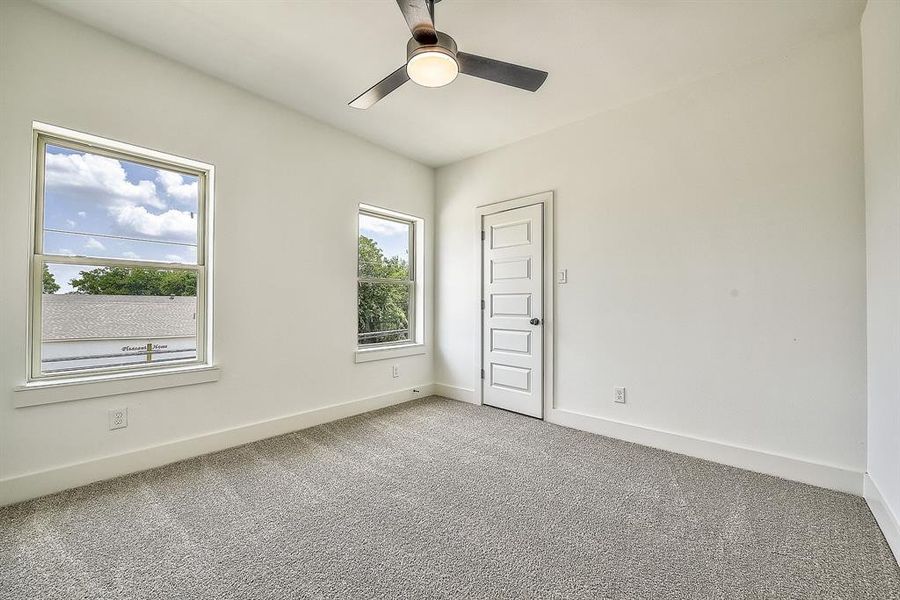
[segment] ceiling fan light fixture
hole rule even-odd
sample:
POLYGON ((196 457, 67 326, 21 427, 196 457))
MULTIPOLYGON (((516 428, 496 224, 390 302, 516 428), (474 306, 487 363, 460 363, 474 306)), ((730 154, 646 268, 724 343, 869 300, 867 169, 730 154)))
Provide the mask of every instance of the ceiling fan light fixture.
POLYGON ((459 73, 470 76, 533 92, 537 91, 548 77, 547 72, 464 52, 460 52, 454 39, 445 33, 436 30, 434 26, 434 4, 440 0, 396 0, 412 35, 407 44, 407 62, 350 102, 349 107, 366 110, 410 80, 421 86, 435 88, 445 86, 454 81, 459 73))
POLYGON ((451 54, 439 49, 420 51, 409 58, 406 68, 409 78, 415 83, 421 86, 435 88, 444 86, 454 81, 459 73, 459 66, 456 60, 451 54))

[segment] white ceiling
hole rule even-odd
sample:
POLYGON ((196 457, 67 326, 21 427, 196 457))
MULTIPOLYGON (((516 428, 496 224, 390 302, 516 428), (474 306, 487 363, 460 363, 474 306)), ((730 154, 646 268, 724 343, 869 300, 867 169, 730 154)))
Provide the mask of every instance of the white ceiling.
POLYGON ((713 0, 683 1, 445 0, 436 6, 436 27, 454 37, 462 50, 549 71, 550 77, 536 94, 464 76, 443 89, 425 89, 409 82, 366 112, 347 107, 349 101, 403 63, 409 32, 394 0, 269 0, 214 2, 207 0, 39 0, 42 4, 129 41, 196 68, 432 166, 450 163, 738 65, 778 53, 822 34, 858 24, 865 0, 713 0))

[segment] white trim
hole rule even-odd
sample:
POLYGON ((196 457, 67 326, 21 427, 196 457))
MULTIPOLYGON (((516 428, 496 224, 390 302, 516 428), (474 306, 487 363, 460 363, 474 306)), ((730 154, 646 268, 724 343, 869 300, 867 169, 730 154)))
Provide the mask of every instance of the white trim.
POLYGON ((411 388, 376 396, 331 405, 194 437, 177 440, 124 453, 80 462, 51 469, 12 477, 0 480, 0 505, 10 504, 134 472, 148 469, 291 432, 431 395, 433 385, 416 386, 418 394, 411 388))
POLYGON ((423 344, 405 344, 400 346, 388 347, 381 346, 369 349, 360 349, 355 352, 355 363, 361 363, 410 356, 426 354, 428 348, 423 344))
POLYGON ((408 213, 404 213, 399 211, 365 203, 359 203, 359 210, 363 212, 370 212, 380 216, 384 216, 396 220, 406 222, 417 220, 423 220, 422 218, 408 213))
POLYGON ((220 376, 220 368, 213 366, 199 365, 190 365, 182 367, 158 368, 142 371, 131 370, 113 374, 107 373, 71 378, 60 378, 36 380, 14 387, 14 405, 18 408, 144 391, 199 384, 217 381, 220 376))
POLYGON ((552 409, 548 414, 546 420, 552 423, 626 441, 753 471, 860 496, 863 492, 863 472, 844 467, 809 461, 808 460, 691 436, 560 409, 552 409))
POLYGON ((870 474, 866 473, 864 479, 864 497, 894 555, 895 560, 900 564, 900 519, 893 512, 882 495, 880 490, 870 474))
POLYGON ((479 404, 475 398, 475 390, 441 383, 434 383, 434 394, 442 397, 473 404, 479 404))
POLYGON ((475 386, 473 400, 475 404, 483 405, 483 389, 481 375, 483 364, 483 334, 481 300, 483 262, 482 225, 483 217, 495 213, 538 204, 543 204, 543 294, 544 313, 543 318, 543 379, 544 383, 543 398, 543 419, 555 408, 555 384, 554 380, 555 366, 554 348, 556 315, 555 310, 554 213, 554 191, 547 191, 523 197, 479 206, 475 208, 476 222, 474 255, 477 261, 474 270, 476 296, 473 301, 476 307, 475 332, 475 340, 477 348, 475 354, 474 376, 475 386))
POLYGON ((192 159, 139 146, 100 136, 37 121, 33 121, 32 130, 48 136, 73 140, 89 146, 95 146, 99 149, 105 149, 128 154, 134 154, 148 159, 165 163, 175 167, 188 168, 201 172, 210 170, 213 165, 192 159))

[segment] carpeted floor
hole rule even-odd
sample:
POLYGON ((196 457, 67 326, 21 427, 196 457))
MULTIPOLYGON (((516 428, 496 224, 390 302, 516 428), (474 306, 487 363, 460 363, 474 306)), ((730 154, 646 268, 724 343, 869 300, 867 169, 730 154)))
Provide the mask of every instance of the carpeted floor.
POLYGON ((900 598, 900 571, 863 499, 551 425, 502 411, 433 398, 388 409, 13 506, 0 509, 0 599, 210 599, 391 598, 620 598, 624 599, 805 598, 900 598))

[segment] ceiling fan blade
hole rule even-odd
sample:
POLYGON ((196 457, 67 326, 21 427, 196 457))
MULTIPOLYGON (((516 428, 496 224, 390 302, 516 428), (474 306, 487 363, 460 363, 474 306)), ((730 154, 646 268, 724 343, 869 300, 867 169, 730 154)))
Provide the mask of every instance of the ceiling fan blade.
POLYGON ((540 88, 548 76, 547 72, 484 57, 463 52, 457 52, 457 59, 461 73, 533 92, 540 88))
POLYGON ((367 109, 392 92, 409 80, 405 64, 392 73, 373 86, 368 90, 349 103, 349 106, 359 109, 367 109))
POLYGON ((433 0, 396 0, 399 7, 411 31, 413 38, 421 44, 430 45, 437 43, 437 36, 434 25, 433 0))

